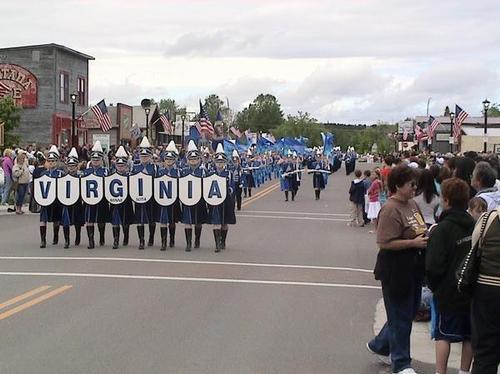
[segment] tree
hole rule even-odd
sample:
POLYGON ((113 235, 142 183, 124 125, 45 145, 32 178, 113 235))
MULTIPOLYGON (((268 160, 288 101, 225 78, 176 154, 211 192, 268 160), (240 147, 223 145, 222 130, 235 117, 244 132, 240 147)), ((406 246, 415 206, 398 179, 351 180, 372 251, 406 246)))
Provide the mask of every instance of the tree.
POLYGON ((299 111, 297 115, 288 115, 286 120, 279 126, 271 131, 276 138, 287 137, 304 137, 308 139, 308 146, 310 147, 322 145, 322 141, 321 132, 325 132, 325 128, 321 125, 320 125, 316 119, 311 117, 309 113, 305 112, 305 113, 299 111))
POLYGON ((4 122, 5 138, 5 146, 11 146, 19 144, 19 136, 10 133, 14 130, 19 126, 20 122, 20 114, 21 108, 17 106, 11 96, 6 96, 0 100, 0 122, 4 122))
POLYGON ((250 129, 253 131, 258 131, 267 132, 271 129, 274 129, 280 126, 284 122, 283 114, 281 107, 275 96, 268 94, 259 94, 255 100, 246 108, 236 116, 236 122, 239 128, 243 130, 250 129))
POLYGON ((161 99, 159 103, 159 109, 162 113, 163 112, 165 111, 169 113, 169 117, 171 121, 176 121, 176 115, 178 114, 183 115, 181 114, 186 114, 186 108, 184 107, 180 107, 175 101, 175 99, 173 99, 167 98, 169 99, 161 99))
POLYGON ((218 95, 214 94, 212 94, 205 98, 205 100, 204 107, 208 115, 209 119, 214 124, 217 116, 217 112, 220 110, 224 118, 224 115, 228 109, 225 105, 224 101, 220 99, 218 95))
POLYGON ((496 103, 492 103, 489 109, 488 110, 488 116, 491 117, 500 117, 500 104, 496 103))

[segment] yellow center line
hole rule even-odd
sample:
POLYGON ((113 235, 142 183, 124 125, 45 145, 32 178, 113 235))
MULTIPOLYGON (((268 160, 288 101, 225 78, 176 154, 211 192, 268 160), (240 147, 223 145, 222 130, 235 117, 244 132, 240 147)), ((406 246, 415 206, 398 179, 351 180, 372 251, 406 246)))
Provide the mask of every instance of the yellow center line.
POLYGON ((247 202, 251 201, 256 198, 257 198, 264 193, 273 188, 279 185, 279 183, 277 183, 269 186, 262 190, 256 193, 251 197, 250 197, 244 201, 247 202))
POLYGON ((44 291, 51 288, 51 286, 42 286, 15 297, 0 304, 0 309, 3 309, 9 306, 19 302, 44 291))
POLYGON ((0 320, 7 318, 30 307, 42 302, 50 298, 58 295, 73 287, 70 285, 66 285, 51 291, 32 300, 18 306, 0 314, 0 320))
POLYGON ((276 184, 265 190, 261 192, 262 193, 251 200, 247 200, 246 202, 242 204, 242 208, 259 199, 269 194, 275 190, 279 187, 279 184, 276 184))

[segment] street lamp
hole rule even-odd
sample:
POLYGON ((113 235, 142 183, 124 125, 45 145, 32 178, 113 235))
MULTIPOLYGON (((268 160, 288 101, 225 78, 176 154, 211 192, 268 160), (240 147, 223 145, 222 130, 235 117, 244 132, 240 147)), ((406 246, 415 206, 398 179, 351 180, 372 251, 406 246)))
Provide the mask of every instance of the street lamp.
POLYGON ((486 98, 482 103, 483 104, 484 112, 484 140, 483 138, 484 143, 483 152, 486 153, 487 151, 487 116, 490 103, 486 98))
POLYGON ((141 107, 144 109, 146 117, 146 136, 149 140, 149 117, 151 102, 151 100, 146 98, 141 101, 141 107))
POLYGON ((78 140, 75 127, 76 119, 76 110, 75 105, 76 107, 76 101, 78 96, 77 93, 73 93, 70 95, 70 99, 72 104, 72 118, 71 139, 71 143, 72 147, 77 147, 78 140))
POLYGON ((454 112, 450 112, 449 114, 450 120, 450 132, 449 137, 450 153, 453 153, 453 145, 454 141, 453 130, 455 114, 454 112))
POLYGON ((181 115, 182 125, 181 142, 181 149, 184 150, 184 132, 184 125, 186 117, 186 115, 184 114, 181 115))

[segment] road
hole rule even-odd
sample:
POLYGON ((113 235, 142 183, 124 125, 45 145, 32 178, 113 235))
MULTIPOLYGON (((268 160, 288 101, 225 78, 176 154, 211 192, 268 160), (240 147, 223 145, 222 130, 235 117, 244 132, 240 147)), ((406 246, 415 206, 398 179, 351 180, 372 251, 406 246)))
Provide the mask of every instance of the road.
MULTIPOLYGON (((390 373, 388 369, 366 352, 364 345, 372 336, 375 306, 382 294, 371 273, 377 252, 370 228, 352 228, 347 226, 349 180, 342 169, 331 178, 320 200, 315 202, 310 176, 304 179, 296 201, 286 202, 275 181, 269 182, 244 201, 244 207, 237 217, 238 224, 230 229, 225 252, 214 253, 213 236, 210 228, 204 228, 201 248, 189 253, 184 252, 183 228, 178 226, 177 247, 161 253, 158 246, 138 252, 135 230, 131 230, 130 247, 111 250, 111 229, 107 229, 107 244, 92 251, 86 249, 86 236, 81 247, 64 250, 61 245, 39 249, 38 215, 0 215, 0 343, 0 372, 9 374, 118 373, 390 373)), ((422 373, 433 373, 431 365, 416 362, 415 366, 422 373)))

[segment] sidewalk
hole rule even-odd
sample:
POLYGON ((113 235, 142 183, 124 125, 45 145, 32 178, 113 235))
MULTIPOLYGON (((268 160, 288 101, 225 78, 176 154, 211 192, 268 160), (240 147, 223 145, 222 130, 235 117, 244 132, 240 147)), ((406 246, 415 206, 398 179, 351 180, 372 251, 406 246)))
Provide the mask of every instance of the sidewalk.
MULTIPOLYGON (((12 205, 0 205, 0 216, 5 216, 7 215, 18 216, 14 213, 16 212, 8 212, 9 207, 10 208, 14 209, 16 208, 12 205)), ((24 215, 28 214, 30 215, 34 213, 29 212, 29 204, 24 204, 22 209, 24 213, 24 215)))

